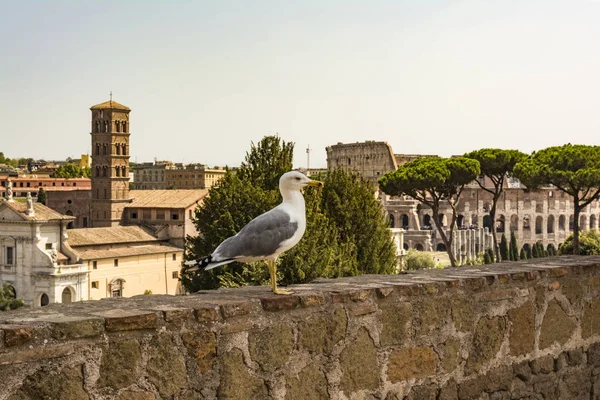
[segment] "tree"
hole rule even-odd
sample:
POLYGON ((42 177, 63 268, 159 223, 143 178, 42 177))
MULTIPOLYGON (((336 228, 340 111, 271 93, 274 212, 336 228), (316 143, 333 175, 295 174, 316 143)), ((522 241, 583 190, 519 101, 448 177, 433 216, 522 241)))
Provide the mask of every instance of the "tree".
POLYGON ((514 169, 514 174, 529 190, 536 190, 543 186, 551 185, 572 197, 574 210, 573 247, 573 254, 580 254, 579 235, 579 218, 581 210, 592 202, 600 197, 600 146, 566 144, 562 146, 551 147, 535 152, 527 159, 517 164, 514 169))
POLYGON ((430 269, 435 268, 436 265, 435 262, 429 254, 424 252, 415 250, 413 249, 409 249, 403 261, 403 270, 415 270, 430 269))
POLYGON ((463 189, 466 184, 473 181, 480 173, 479 161, 463 157, 449 158, 429 157, 424 157, 401 165, 397 170, 389 172, 379 179, 380 188, 387 194, 398 196, 404 194, 408 195, 428 206, 432 209, 433 219, 441 239, 446 247, 452 267, 458 265, 452 250, 453 233, 455 228, 457 216, 456 207, 463 189), (440 220, 440 208, 446 204, 450 206, 452 214, 447 234, 440 220))
MULTIPOLYGON (((596 255, 600 254, 600 232, 595 229, 589 229, 591 230, 581 232, 580 239, 580 255, 596 255)), ((563 243, 559 246, 558 251, 559 255, 573 254, 574 240, 574 233, 567 237, 563 243)))
POLYGON ((520 260, 526 260, 528 258, 524 248, 521 248, 520 253, 520 257, 519 255, 520 260))
POLYGON ((503 191, 505 179, 513 173, 514 166, 519 162, 525 159, 527 155, 517 150, 509 150, 493 148, 485 148, 479 150, 473 151, 464 155, 465 157, 477 160, 480 163, 481 175, 475 179, 478 185, 485 191, 492 195, 492 203, 489 212, 490 218, 492 222, 492 229, 493 244, 496 260, 500 260, 495 226, 496 222, 496 210, 498 201, 503 191), (493 187, 486 185, 485 177, 491 182, 493 187))
POLYGON ((501 239, 499 249, 502 262, 503 261, 505 261, 509 260, 508 242, 507 242, 505 234, 503 232, 501 239))
POLYGON ((21 299, 16 297, 14 289, 11 285, 6 282, 4 282, 0 288, 0 311, 6 311, 16 309, 21 307, 24 305, 24 301, 21 299))
POLYGON ((538 258, 538 247, 535 243, 532 247, 531 245, 531 254, 532 258, 538 258))
POLYGON ((511 231, 510 246, 510 252, 512 253, 512 257, 511 260, 514 261, 518 261, 519 257, 519 253, 517 243, 516 237, 514 231, 511 231))
POLYGON ((292 162, 293 158, 294 143, 281 140, 278 136, 266 136, 256 145, 251 141, 251 150, 246 153, 245 161, 237 172, 241 180, 249 182, 266 190, 278 190, 279 179, 283 173, 290 171, 293 166, 292 162))
POLYGON ((46 193, 43 188, 40 187, 37 197, 37 202, 41 203, 44 205, 46 205, 46 193))
POLYGON ((73 164, 65 164, 58 167, 53 174, 53 177, 58 178, 75 178, 90 177, 90 170, 88 167, 82 168, 77 165, 73 164))
POLYGON ((397 263, 396 248, 389 230, 389 221, 380 203, 374 196, 375 188, 373 184, 355 172, 348 172, 340 167, 328 172, 322 192, 322 208, 332 223, 336 225, 341 243, 353 243, 357 252, 356 257, 360 273, 379 274, 386 274, 393 273, 397 263))

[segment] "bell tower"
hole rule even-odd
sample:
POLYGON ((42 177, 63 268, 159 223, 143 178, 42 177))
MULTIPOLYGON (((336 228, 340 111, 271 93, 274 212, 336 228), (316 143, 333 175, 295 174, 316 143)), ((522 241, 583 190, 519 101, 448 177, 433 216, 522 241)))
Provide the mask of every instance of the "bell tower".
POLYGON ((110 227, 117 226, 121 223, 123 210, 129 201, 129 138, 130 134, 129 115, 131 109, 112 100, 112 92, 110 100, 106 102, 92 106, 90 109, 92 113, 91 132, 91 150, 92 158, 91 173, 92 191, 91 212, 91 227, 110 227))

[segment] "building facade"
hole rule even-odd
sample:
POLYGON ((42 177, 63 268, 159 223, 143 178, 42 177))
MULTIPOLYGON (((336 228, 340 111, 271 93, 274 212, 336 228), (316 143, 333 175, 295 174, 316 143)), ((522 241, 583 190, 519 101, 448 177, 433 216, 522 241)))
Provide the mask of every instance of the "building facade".
POLYGON ((136 190, 163 190, 167 189, 166 176, 166 170, 175 167, 171 161, 157 161, 155 162, 141 163, 134 165, 134 175, 133 188, 136 190))
POLYGON ((92 227, 104 227, 119 226, 124 208, 129 202, 129 148, 130 126, 129 115, 131 109, 111 100, 91 107, 92 117, 91 127, 92 149, 92 159, 91 176, 92 186, 91 203, 92 227))

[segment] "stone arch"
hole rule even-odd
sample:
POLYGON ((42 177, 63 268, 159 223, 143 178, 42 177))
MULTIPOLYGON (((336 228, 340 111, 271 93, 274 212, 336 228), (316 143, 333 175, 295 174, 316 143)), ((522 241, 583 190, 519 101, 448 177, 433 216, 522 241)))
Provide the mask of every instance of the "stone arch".
POLYGON ((70 287, 65 287, 62 292, 61 298, 61 302, 64 303, 69 303, 73 302, 75 296, 74 295, 74 290, 70 287))
POLYGON ((547 222, 547 233, 554 233, 554 229, 555 219, 554 215, 550 214, 548 217, 547 222))
POLYGON ((438 217, 438 219, 442 227, 444 227, 448 225, 447 218, 448 217, 444 214, 439 214, 438 217))
POLYGON ((393 214, 391 213, 389 213, 389 220, 390 226, 391 228, 395 228, 395 219, 393 214))
POLYGON ((417 243, 415 246, 415 249, 418 251, 423 251, 424 249, 423 245, 421 243, 417 243))
POLYGON ((428 229, 430 228, 425 228, 431 226, 431 216, 429 214, 425 214, 423 217, 423 227, 426 227, 424 228, 428 229))
POLYGON ((519 222, 517 213, 510 216, 510 230, 511 232, 518 231, 518 224, 519 222))
POLYGON ((40 301, 39 303, 41 307, 45 306, 49 304, 49 298, 47 294, 46 293, 42 293, 40 297, 40 301))
POLYGON ((587 215, 585 214, 581 214, 580 217, 579 224, 579 228, 582 230, 587 230, 587 215))
POLYGON ((505 233, 505 216, 501 214, 497 219, 496 222, 496 232, 501 233, 505 233))
POLYGON ((120 177, 120 168, 119 166, 115 166, 115 171, 116 177, 120 177))
POLYGON ((478 226, 478 215, 476 214, 472 214, 471 219, 471 226, 479 227, 478 226))
POLYGON ((115 121, 115 126, 117 134, 118 133, 120 133, 120 121, 115 121))
POLYGON ((107 177, 108 172, 106 171, 108 170, 107 166, 103 166, 102 170, 103 172, 103 177, 107 177))
POLYGON ((537 216, 535 222, 535 233, 538 234, 542 234, 543 230, 543 220, 542 216, 537 216))
POLYGON ((527 256, 527 258, 530 258, 531 256, 531 248, 530 244, 526 243, 522 245, 524 246, 522 247, 525 252, 527 256))
POLYGON ((126 281, 122 278, 115 278, 109 283, 110 297, 123 297, 124 292, 125 284, 126 281))
POLYGON ((401 227, 405 229, 409 229, 409 218, 407 214, 402 214, 401 217, 401 227))
POLYGON ((491 217, 489 214, 485 214, 483 217, 483 226, 484 228, 488 228, 490 232, 493 232, 492 221, 491 217))
POLYGON ((571 231, 571 233, 574 229, 574 216, 572 213, 569 217, 569 231, 571 231))
POLYGON ((597 222, 597 218, 595 214, 591 214, 590 217, 589 224, 590 222, 590 229, 597 229, 598 227, 597 222))
POLYGON ((96 143, 96 153, 94 154, 99 155, 100 155, 100 151, 102 150, 100 150, 101 146, 100 143, 96 143))
POLYGON ((558 221, 558 231, 563 231, 563 233, 566 229, 566 219, 565 215, 560 215, 558 221))
POLYGON ((446 247, 444 243, 438 243, 436 247, 436 251, 446 251, 446 247))
POLYGON ((403 245, 404 250, 409 250, 409 246, 408 243, 405 242, 403 245))
POLYGON ((464 220, 464 216, 461 214, 460 213, 457 217, 457 227, 460 229, 463 225, 464 220))
POLYGON ((95 130, 93 130, 97 133, 101 132, 100 131, 100 121, 96 120, 95 123, 95 130))
POLYGON ((123 133, 126 133, 127 131, 127 122, 125 121, 123 121, 122 129, 123 133))

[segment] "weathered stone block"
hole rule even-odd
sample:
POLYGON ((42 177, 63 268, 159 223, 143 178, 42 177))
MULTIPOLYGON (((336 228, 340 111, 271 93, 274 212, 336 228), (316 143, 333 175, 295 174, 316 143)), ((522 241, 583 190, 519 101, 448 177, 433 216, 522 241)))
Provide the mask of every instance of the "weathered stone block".
POLYGON ((268 391, 266 386, 262 379, 258 378, 250 373, 243 360, 242 350, 234 349, 220 357, 221 370, 220 379, 220 383, 217 394, 219 399, 229 399, 236 400, 240 399, 257 400, 263 400, 268 398, 268 391))
POLYGON ((571 366, 579 365, 583 362, 584 352, 582 348, 581 348, 570 350, 566 353, 568 353, 568 361, 571 366))
POLYGON ((277 295, 273 294, 260 297, 261 304, 264 310, 272 312, 276 311, 287 310, 296 308, 300 306, 300 297, 296 295, 289 295, 285 296, 277 295))
POLYGON ((348 395, 359 390, 375 390, 379 385, 379 368, 376 349, 372 340, 365 328, 361 328, 358 333, 356 339, 346 346, 340 355, 340 365, 342 372, 342 376, 340 384, 340 388, 348 395))
POLYGON ((588 364, 594 366, 600 366, 600 342, 598 342, 590 345, 587 351, 587 354, 588 364))
POLYGON ((272 372, 284 365, 288 360, 294 345, 294 337, 291 325, 287 324, 278 324, 259 331, 254 330, 249 333, 248 339, 251 358, 258 363, 265 372, 272 372))
POLYGON ((444 386, 442 386, 439 392, 437 400, 458 400, 458 386, 455 380, 454 379, 450 379, 444 386))
POLYGON ((583 316, 581 324, 582 334, 581 332, 582 338, 586 339, 593 335, 600 334, 600 297, 590 302, 585 302, 583 309, 583 316))
POLYGON ((128 390, 120 392, 116 399, 117 400, 155 400, 155 395, 151 392, 141 391, 128 390))
POLYGON ((156 329, 158 322, 157 312, 151 312, 132 310, 128 310, 114 309, 93 314, 105 318, 105 327, 106 331, 120 331, 146 329, 156 329))
POLYGON ((104 320, 100 318, 81 317, 69 316, 61 316, 61 317, 51 321, 52 325, 52 337, 63 340, 85 338, 98 336, 104 332, 104 320))
POLYGON ((317 364, 312 363, 301 370, 298 376, 292 376, 288 377, 286 387, 287 389, 285 399, 288 400, 327 400, 329 397, 327 386, 327 381, 324 374, 317 364))
POLYGON ((110 387, 114 389, 118 389, 126 387, 136 382, 139 376, 138 369, 141 355, 140 346, 137 341, 133 339, 119 342, 112 342, 103 350, 100 369, 100 377, 97 383, 97 387, 110 387))
POLYGON ((253 308, 253 304, 247 301, 245 302, 228 302, 221 305, 221 311, 223 318, 227 319, 232 317, 250 314, 253 308))
POLYGON ((323 293, 315 292, 310 292, 306 293, 299 293, 300 300, 302 307, 311 307, 320 305, 325 304, 326 301, 323 293))
POLYGON ((405 400, 437 400, 437 397, 439 390, 436 384, 424 384, 422 385, 413 386, 409 393, 405 398, 405 400))
POLYGON ((435 374, 437 363, 437 357, 433 349, 426 347, 408 347, 392 351, 389 357, 387 374, 389 380, 393 383, 411 379, 421 379, 435 374))
POLYGON ((471 400, 480 399, 481 394, 485 393, 485 382, 481 379, 474 378, 460 383, 458 389, 458 399, 463 400, 471 400))
POLYGON ((474 317, 473 306, 471 302, 467 298, 461 297, 458 295, 450 299, 452 317, 455 327, 459 331, 467 331, 473 328, 474 321, 474 317))
POLYGON ((182 340, 190 356, 193 357, 196 362, 198 372, 202 374, 211 371, 216 357, 217 346, 216 341, 216 336, 214 332, 206 331, 186 331, 181 334, 182 340))
POLYGON ((438 347, 438 353, 441 358, 441 363, 442 367, 445 372, 449 373, 455 370, 459 365, 461 360, 460 355, 460 341, 453 339, 448 339, 446 342, 438 347))
POLYGON ((386 346, 396 344, 403 344, 409 336, 410 324, 413 317, 413 308, 411 304, 407 302, 385 302, 380 304, 382 328, 380 336, 380 341, 382 346, 386 346))
POLYGON ((533 302, 529 301, 518 307, 508 311, 508 319, 512 324, 509 337, 510 350, 510 354, 514 356, 523 355, 527 354, 533 351, 535 336, 535 310, 533 302))
POLYGON ((207 306, 194 308, 195 319, 199 323, 203 324, 207 324, 215 322, 220 320, 219 306, 207 306))
POLYGON ((592 381, 590 380, 589 371, 578 371, 578 373, 567 374, 560 376, 560 380, 557 388, 560 399, 579 400, 589 400, 592 387, 592 381))
POLYGON ((6 324, 8 325, 0 325, 0 329, 4 332, 4 347, 10 347, 24 344, 30 341, 33 337, 34 327, 29 325, 6 324))
POLYGON ((58 372, 48 369, 42 369, 27 378, 21 388, 8 399, 10 400, 35 400, 39 399, 66 400, 81 400, 90 399, 89 394, 84 390, 83 379, 82 365, 78 365, 70 368, 65 368, 58 372))
POLYGON ((172 338, 167 334, 161 334, 152 341, 150 349, 150 357, 146 369, 148 379, 158 390, 162 398, 168 399, 179 393, 182 388, 186 385, 187 379, 185 360, 183 356, 173 342, 172 338))
POLYGON ((581 300, 583 296, 583 287, 579 281, 575 281, 571 279, 571 280, 564 281, 562 287, 561 291, 563 295, 567 298, 572 305, 577 305, 581 300))
POLYGON ((472 347, 467 362, 467 373, 471 373, 494 358, 500 349, 501 344, 503 340, 506 329, 506 323, 504 317, 484 317, 479 319, 473 339, 472 347))
POLYGON ((332 314, 316 314, 310 315, 298 324, 299 340, 300 346, 314 353, 330 354, 335 344, 345 338, 347 323, 347 318, 343 309, 339 308, 332 314))
POLYGON ((535 375, 542 374, 547 374, 554 371, 554 359, 552 355, 547 355, 542 357, 541 357, 531 361, 530 364, 532 373, 535 375))
POLYGON ((416 321, 413 325, 417 335, 425 335, 442 326, 447 323, 450 317, 450 308, 447 302, 443 301, 438 298, 426 298, 414 305, 413 312, 416 321))
POLYGON ((556 342, 562 345, 572 336, 576 328, 576 323, 567 315, 555 298, 554 300, 549 302, 542 324, 539 341, 539 348, 544 349, 556 342))
POLYGON ((514 365, 513 370, 514 375, 518 378, 522 380, 524 382, 529 382, 532 376, 532 372, 531 370, 530 363, 527 361, 523 361, 518 364, 514 365))

